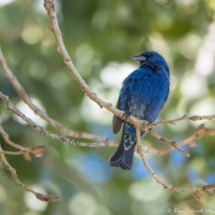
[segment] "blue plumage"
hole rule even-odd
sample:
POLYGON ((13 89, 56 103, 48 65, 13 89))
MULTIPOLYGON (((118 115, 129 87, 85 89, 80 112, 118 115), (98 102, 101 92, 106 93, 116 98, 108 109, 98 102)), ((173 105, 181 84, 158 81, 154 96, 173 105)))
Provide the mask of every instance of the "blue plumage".
MULTIPOLYGON (((143 120, 148 120, 146 121, 152 122, 156 119, 159 113, 167 99, 169 94, 169 87, 170 83, 169 78, 169 68, 166 62, 162 56, 155 52, 145 52, 139 56, 133 57, 140 62, 140 68, 131 73, 123 82, 123 84, 117 104, 117 108, 121 110, 126 111, 126 113, 143 120)), ((133 156, 136 143, 136 134, 135 127, 131 124, 126 121, 125 122, 117 116, 114 116, 113 123, 113 133, 118 133, 120 129, 123 122, 124 122, 122 138, 118 147, 116 151, 110 159, 109 162, 111 166, 120 167, 123 169, 130 170, 133 164, 133 156)), ((147 133, 141 130, 141 139, 147 133)))

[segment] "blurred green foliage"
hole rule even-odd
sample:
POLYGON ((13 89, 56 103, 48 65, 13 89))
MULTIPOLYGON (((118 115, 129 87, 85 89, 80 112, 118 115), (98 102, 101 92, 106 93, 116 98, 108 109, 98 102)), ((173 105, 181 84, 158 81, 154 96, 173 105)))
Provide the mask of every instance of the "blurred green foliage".
MULTIPOLYGON (((115 105, 122 80, 139 65, 131 58, 147 50, 157 51, 165 57, 171 69, 171 92, 169 98, 158 119, 178 118, 184 114, 214 115, 215 98, 214 41, 215 34, 214 25, 209 26, 213 21, 215 6, 214 0, 118 0, 100 1, 96 0, 62 1, 57 0, 56 7, 59 23, 68 52, 81 75, 90 86, 102 99, 115 105), (210 37, 205 36, 210 32, 210 37)), ((32 158, 32 162, 26 162, 22 156, 13 156, 7 155, 7 159, 16 170, 20 180, 39 192, 52 194, 61 197, 60 201, 52 203, 42 203, 36 200, 34 196, 16 185, 2 163, 0 165, 0 208, 1 214, 11 215, 15 214, 32 215, 44 214, 55 215, 83 215, 150 214, 155 215, 165 214, 168 208, 190 209, 213 208, 215 195, 204 195, 204 200, 197 200, 191 193, 175 193, 164 189, 154 181, 145 168, 141 160, 136 156, 132 172, 127 172, 109 167, 107 161, 115 149, 106 147, 98 149, 94 148, 87 148, 65 145, 42 135, 33 130, 6 110, 5 104, 0 102, 2 125, 9 134, 11 139, 18 144, 30 147, 43 144, 47 150, 42 158, 32 158)), ((0 40, 3 52, 10 67, 33 101, 53 118, 60 122, 69 129, 103 135, 107 138, 119 140, 120 136, 113 136, 111 128, 112 114, 105 110, 101 109, 86 96, 65 65, 61 56, 56 50, 56 43, 53 35, 49 30, 49 21, 42 0, 0 0, 0 40)), ((214 137, 204 137, 197 141, 197 146, 193 148, 182 147, 191 154, 191 158, 186 158, 175 150, 169 155, 161 156, 146 156, 149 162, 159 176, 167 182, 180 187, 192 187, 201 186, 207 183, 215 183, 215 158, 214 137)), ((4 76, 0 67, 0 91, 8 95, 12 103, 38 123, 44 126, 48 130, 55 133, 59 133, 45 122, 35 117, 20 100, 11 84, 4 76)), ((170 139, 179 140, 191 135, 202 122, 181 122, 175 126, 169 125, 156 127, 161 134, 170 139)), ((159 148, 166 146, 148 134, 142 141, 143 145, 159 148)), ((14 150, 5 143, 1 137, 1 144, 4 150, 14 150)), ((214 127, 215 123, 211 121, 206 123, 206 127, 214 127)))

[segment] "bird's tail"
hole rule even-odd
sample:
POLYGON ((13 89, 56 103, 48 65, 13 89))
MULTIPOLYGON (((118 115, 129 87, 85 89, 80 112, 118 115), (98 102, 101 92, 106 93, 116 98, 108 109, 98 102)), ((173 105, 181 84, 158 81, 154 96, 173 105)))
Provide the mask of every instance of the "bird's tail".
POLYGON ((109 162, 110 166, 115 167, 119 167, 124 170, 130 170, 132 168, 133 164, 133 160, 134 152, 136 144, 136 142, 132 144, 132 146, 127 150, 124 149, 124 135, 122 135, 122 138, 118 146, 118 147, 115 152, 109 160, 109 162))

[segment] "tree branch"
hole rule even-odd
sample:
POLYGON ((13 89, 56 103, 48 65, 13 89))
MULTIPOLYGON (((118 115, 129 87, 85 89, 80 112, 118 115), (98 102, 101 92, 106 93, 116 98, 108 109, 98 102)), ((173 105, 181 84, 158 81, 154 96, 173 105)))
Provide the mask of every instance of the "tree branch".
POLYGON ((15 155, 19 155, 24 154, 24 151, 19 151, 15 152, 9 151, 3 151, 3 154, 15 155))
POLYGON ((33 153, 36 157, 42 157, 43 155, 43 154, 45 147, 43 146, 37 146, 30 148, 24 147, 17 144, 11 141, 8 134, 7 133, 3 128, 1 124, 1 121, 0 123, 0 132, 2 135, 5 142, 9 144, 9 145, 13 147, 22 150, 18 152, 16 152, 4 151, 4 154, 18 155, 23 154, 25 159, 28 161, 31 161, 31 158, 29 153, 33 153))
MULTIPOLYGON (((57 44, 57 50, 63 57, 66 64, 72 73, 74 78, 80 85, 82 90, 86 93, 88 97, 96 103, 102 108, 104 107, 117 116, 124 120, 126 119, 124 112, 113 107, 112 104, 106 102, 100 99, 90 88, 82 78, 77 70, 73 64, 69 55, 63 42, 62 35, 59 27, 58 22, 56 15, 55 10, 54 0, 44 0, 44 6, 47 11, 50 20, 51 26, 48 28, 54 33, 57 44)), ((165 189, 169 189, 178 192, 192 192, 198 198, 202 198, 200 191, 205 191, 205 186, 201 188, 191 189, 184 189, 175 187, 160 180, 148 164, 144 156, 142 148, 140 141, 140 129, 144 130, 148 130, 150 128, 165 124, 175 124, 180 121, 187 120, 197 121, 198 120, 210 120, 215 119, 215 115, 207 116, 189 116, 185 115, 177 119, 171 120, 166 120, 155 122, 150 123, 144 120, 140 120, 132 116, 126 120, 132 124, 136 127, 136 131, 138 151, 145 165, 149 171, 158 183, 162 185, 165 189)), ((161 138, 159 139, 176 147, 180 150, 176 144, 172 142, 161 138)), ((208 185, 212 190, 212 186, 214 190, 214 185, 208 185)))
POLYGON ((156 122, 153 122, 149 124, 151 128, 152 127, 155 127, 159 125, 170 124, 174 125, 178 122, 186 120, 194 121, 207 120, 213 120, 215 119, 215 115, 204 116, 200 116, 196 115, 192 116, 185 115, 181 117, 176 119, 170 120, 164 120, 156 122))
POLYGON ((205 191, 212 190, 215 188, 215 184, 212 184, 204 186, 200 188, 192 188, 194 189, 186 188, 181 188, 175 187, 175 186, 162 181, 155 173, 152 169, 147 162, 147 161, 143 153, 142 146, 140 140, 140 128, 136 127, 136 131, 137 145, 137 150, 142 159, 143 163, 150 173, 154 178, 158 184, 160 184, 165 188, 163 189, 168 189, 177 192, 189 192, 193 193, 196 197, 200 199, 203 198, 200 192, 201 191, 205 191))
MULTIPOLYGON (((100 99, 85 82, 75 67, 67 51, 62 38, 62 34, 59 27, 57 18, 55 10, 55 7, 54 0, 44 0, 44 6, 47 11, 47 13, 51 24, 52 25, 48 28, 54 33, 57 44, 57 50, 63 57, 65 63, 68 67, 72 73, 74 79, 78 82, 81 87, 81 90, 85 91, 86 95, 92 100, 100 106, 100 109, 104 107, 111 112, 125 121, 126 117, 124 111, 122 111, 113 107, 111 103, 108 103, 100 99)), ((215 119, 215 115, 207 116, 189 116, 185 115, 180 118, 172 120, 161 120, 163 121, 149 123, 148 121, 143 120, 139 120, 138 118, 131 116, 127 119, 128 122, 138 127, 143 130, 146 130, 153 127, 164 124, 173 124, 173 125, 180 121, 187 120, 197 121, 198 120, 210 120, 215 119)))
POLYGON ((13 142, 9 139, 9 136, 3 128, 1 124, 1 121, 0 123, 0 132, 2 135, 5 142, 9 144, 9 145, 13 147, 21 150, 22 151, 26 151, 31 152, 31 149, 26 147, 21 146, 13 142))
POLYGON ((49 124, 59 131, 64 135, 69 136, 76 138, 81 138, 104 142, 105 141, 108 143, 106 144, 111 146, 119 144, 117 142, 109 140, 102 136, 94 135, 89 133, 81 132, 77 132, 70 130, 66 128, 61 124, 57 121, 49 117, 48 114, 40 110, 31 100, 28 96, 26 92, 8 66, 5 59, 1 49, 1 46, 0 48, 0 64, 3 70, 5 77, 7 77, 12 84, 14 88, 19 96, 29 107, 35 114, 39 116, 49 124))
POLYGON ((16 183, 20 186, 24 188, 27 192, 29 192, 33 193, 36 197, 38 199, 42 201, 49 202, 56 201, 60 199, 61 198, 51 195, 46 195, 39 193, 36 192, 27 187, 26 185, 19 181, 18 176, 17 178, 16 170, 10 166, 10 165, 6 159, 4 155, 5 154, 1 147, 1 144, 0 146, 0 154, 1 160, 5 165, 7 169, 11 172, 12 177, 15 182, 16 183))
POLYGON ((171 141, 165 138, 160 135, 155 131, 151 129, 149 129, 148 132, 159 140, 165 143, 172 145, 173 148, 175 148, 184 155, 188 157, 190 157, 190 154, 185 152, 181 149, 179 148, 177 143, 175 142, 177 141, 171 141))
MULTIPOLYGON (((195 140, 200 138, 204 136, 211 136, 215 135, 215 129, 213 128, 206 129, 204 124, 200 125, 194 134, 189 137, 182 140, 178 142, 176 142, 177 146, 181 146, 186 144, 191 145, 194 143, 195 145, 195 140)), ((159 149, 154 149, 147 147, 143 147, 143 151, 144 153, 148 153, 156 155, 164 155, 169 153, 175 148, 172 146, 168 147, 167 147, 159 149)))
MULTIPOLYGON (((159 125, 170 124, 174 125, 178 122, 185 120, 197 121, 198 120, 211 120, 215 119, 215 115, 205 116, 189 116, 185 115, 179 118, 171 120, 164 120, 150 123, 144 120, 140 120, 132 116, 126 120, 135 126, 137 139, 137 151, 141 157, 146 167, 157 182, 167 189, 178 192, 191 192, 198 198, 202 198, 200 191, 210 191, 215 189, 215 185, 207 185, 200 188, 186 189, 173 186, 162 181, 151 168, 147 162, 143 152, 160 155, 170 153, 175 148, 187 157, 191 156, 178 147, 184 144, 191 144, 194 140, 203 136, 215 135, 215 129, 206 129, 202 124, 194 134, 187 138, 176 143, 176 141, 171 141, 163 137, 151 128, 159 125), (146 147, 142 148, 140 140, 140 129, 145 130, 160 141, 171 145, 172 146, 161 149, 153 149, 146 147)), ((77 141, 72 139, 64 138, 56 134, 50 132, 35 123, 27 117, 11 104, 8 97, 0 92, 0 97, 6 104, 8 109, 28 123, 31 127, 33 129, 51 138, 56 139, 63 143, 67 143, 78 146, 97 147, 108 145, 109 146, 117 146, 118 142, 110 141, 104 137, 82 132, 76 132, 63 127, 63 125, 49 117, 46 113, 40 110, 30 99, 24 89, 8 67, 0 47, 0 64, 6 77, 10 80, 19 96, 33 111, 37 115, 46 121, 57 130, 63 134, 71 137, 89 139, 97 141, 101 141, 101 143, 88 143, 77 141)), ((64 44, 56 15, 55 10, 54 0, 44 0, 44 5, 47 11, 51 23, 50 30, 54 33, 57 44, 57 50, 63 57, 66 64, 71 71, 74 78, 80 85, 82 90, 86 93, 89 98, 95 102, 102 108, 104 107, 111 112, 122 119, 126 118, 124 112, 113 107, 112 104, 106 102, 100 99, 90 88, 83 79, 73 64, 64 44)), ((13 180, 27 191, 32 193, 39 199, 43 201, 54 201, 59 200, 59 198, 51 195, 44 195, 33 191, 19 181, 16 174, 16 170, 12 168, 5 158, 4 154, 18 155, 23 154, 26 160, 30 160, 30 152, 35 154, 35 156, 41 156, 44 149, 43 145, 29 148, 18 145, 10 140, 8 135, 4 130, 0 123, 0 131, 6 143, 22 151, 15 152, 7 151, 3 151, 0 145, 0 156, 2 161, 6 166, 6 167, 11 173, 13 180)))
MULTIPOLYGON (((12 72, 9 68, 7 64, 3 54, 0 47, 0 65, 2 66, 4 74, 10 81, 11 82, 20 98, 32 109, 35 114, 39 116, 46 121, 57 130, 61 132, 62 134, 75 137, 76 138, 82 138, 105 142, 109 146, 113 146, 117 147, 118 146, 118 142, 112 141, 109 140, 104 137, 91 134, 82 132, 75 132, 63 127, 59 122, 50 118, 46 113, 42 111, 35 105, 34 104, 28 96, 24 89, 19 82, 12 72)), ((175 145, 175 141, 170 141, 163 137, 162 137, 154 131, 148 129, 148 132, 153 136, 158 139, 162 142, 167 143, 172 145, 176 148, 183 154, 186 156, 190 155, 186 153, 175 145)), ((20 148, 19 148, 19 149, 23 150, 20 148)), ((27 151, 30 149, 26 150, 27 151)))
POLYGON ((32 129, 37 131, 40 133, 44 134, 44 135, 49 137, 53 139, 56 139, 63 143, 67 144, 68 143, 72 145, 81 146, 94 147, 98 147, 103 146, 107 143, 104 142, 99 144, 100 143, 88 143, 77 141, 73 139, 64 138, 50 132, 45 129, 41 126, 37 125, 37 124, 27 117, 15 107, 10 103, 8 96, 4 95, 1 91, 0 93, 0 97, 6 104, 7 105, 7 109, 14 113, 15 114, 19 117, 23 119, 22 120, 26 122, 30 125, 32 129))

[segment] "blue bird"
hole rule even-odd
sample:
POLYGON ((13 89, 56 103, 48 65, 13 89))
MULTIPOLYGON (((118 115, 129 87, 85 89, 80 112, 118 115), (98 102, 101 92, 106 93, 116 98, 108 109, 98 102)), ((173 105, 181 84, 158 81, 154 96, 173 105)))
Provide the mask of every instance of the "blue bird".
MULTIPOLYGON (((169 76, 170 74, 168 65, 162 56, 155 52, 149 52, 149 51, 134 57, 133 59, 139 61, 140 65, 139 69, 134 71, 123 81, 123 85, 120 93, 116 108, 117 108, 125 112, 128 117, 131 115, 138 118, 142 120, 146 120, 152 122, 156 119, 160 111, 163 107, 168 97, 169 93, 169 87, 170 83, 169 76)), ((124 123, 122 137, 117 149, 109 160, 109 164, 114 167, 119 167, 125 170, 131 170, 133 163, 133 157, 136 144, 136 130, 134 126, 125 120, 125 121, 114 115, 113 122, 113 132, 114 134, 118 133, 121 128, 122 123, 124 123)), ((141 138, 145 137, 146 131, 140 130, 141 138)))

